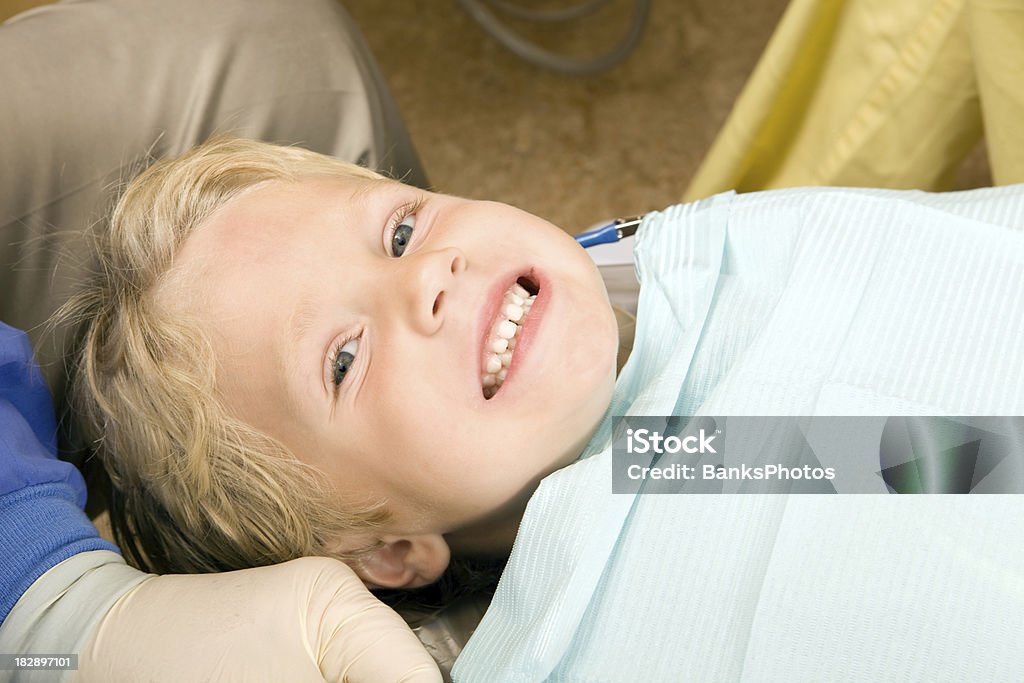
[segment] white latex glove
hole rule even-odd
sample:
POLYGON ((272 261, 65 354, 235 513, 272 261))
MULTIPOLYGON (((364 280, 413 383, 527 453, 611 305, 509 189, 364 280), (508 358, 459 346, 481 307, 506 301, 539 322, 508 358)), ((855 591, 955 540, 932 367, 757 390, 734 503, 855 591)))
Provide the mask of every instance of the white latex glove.
POLYGON ((395 612, 374 597, 351 570, 341 562, 325 558, 303 558, 279 565, 217 574, 153 576, 118 598, 80 654, 77 681, 109 683, 144 681, 237 681, 389 683, 437 683, 443 680, 437 666, 407 625, 395 612))

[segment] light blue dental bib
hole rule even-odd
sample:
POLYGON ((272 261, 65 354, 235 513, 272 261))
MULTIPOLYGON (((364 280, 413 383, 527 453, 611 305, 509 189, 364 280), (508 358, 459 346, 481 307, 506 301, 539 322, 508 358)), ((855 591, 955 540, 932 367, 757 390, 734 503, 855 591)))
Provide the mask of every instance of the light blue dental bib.
POLYGON ((1024 186, 951 194, 842 189, 803 189, 720 196, 649 215, 637 236, 635 255, 641 287, 634 351, 618 380, 607 416, 578 462, 544 479, 530 503, 493 603, 452 671, 456 682, 623 681, 1024 680, 1024 496, 612 495, 610 430, 615 415, 1024 415, 1024 186))

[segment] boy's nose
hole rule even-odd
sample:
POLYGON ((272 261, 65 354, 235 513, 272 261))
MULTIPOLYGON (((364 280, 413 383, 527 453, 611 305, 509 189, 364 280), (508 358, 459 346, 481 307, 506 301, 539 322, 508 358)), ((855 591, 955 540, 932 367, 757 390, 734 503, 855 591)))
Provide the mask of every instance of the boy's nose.
POLYGON ((416 330, 425 335, 431 335, 439 329, 450 306, 449 298, 457 288, 461 280, 461 275, 466 269, 466 260, 462 252, 453 246, 446 248, 411 254, 399 260, 405 271, 402 286, 409 320, 416 330))

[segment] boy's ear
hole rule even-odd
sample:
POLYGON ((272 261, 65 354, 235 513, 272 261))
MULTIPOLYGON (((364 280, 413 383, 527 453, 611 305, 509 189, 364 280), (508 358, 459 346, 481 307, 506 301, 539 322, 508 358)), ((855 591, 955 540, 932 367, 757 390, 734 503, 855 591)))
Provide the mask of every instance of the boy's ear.
POLYGON ((351 567, 369 588, 417 588, 437 581, 447 568, 450 558, 450 549, 443 536, 436 534, 425 534, 407 537, 383 537, 384 546, 349 563, 351 567))

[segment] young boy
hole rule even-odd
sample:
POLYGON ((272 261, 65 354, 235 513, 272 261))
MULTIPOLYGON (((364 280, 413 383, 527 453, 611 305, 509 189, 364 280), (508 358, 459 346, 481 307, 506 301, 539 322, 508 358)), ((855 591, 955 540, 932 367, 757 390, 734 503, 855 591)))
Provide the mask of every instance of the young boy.
POLYGON ((80 371, 90 415, 123 503, 114 523, 139 536, 142 550, 156 570, 189 572, 261 565, 313 554, 346 558, 372 587, 418 587, 438 579, 453 552, 473 556, 507 555, 526 501, 541 478, 577 458, 606 409, 615 378, 617 325, 598 271, 586 253, 563 231, 536 217, 503 205, 431 194, 306 150, 220 137, 171 162, 155 165, 130 185, 112 216, 105 284, 82 297, 92 322, 80 371))
MULTIPOLYGON (((1019 678, 1024 551, 1018 542, 1021 496, 887 496, 877 460, 866 462, 870 496, 614 494, 613 416, 710 416, 1019 415, 1024 413, 1024 314, 1017 305, 1024 256, 1022 188, 947 196, 832 188, 717 197, 646 216, 634 249, 641 286, 634 351, 615 381, 616 325, 601 282, 587 255, 552 225, 508 207, 423 193, 301 151, 223 138, 155 168, 131 185, 113 215, 106 285, 84 299, 92 320, 80 369, 88 410, 124 499, 124 520, 158 569, 213 570, 323 553, 346 559, 371 587, 416 587, 436 579, 452 555, 506 555, 517 525, 516 544, 495 599, 453 671, 454 680, 740 680, 752 670, 763 680, 872 680, 939 679, 950 669, 945 653, 989 651, 954 663, 966 679, 1019 678)), ((1005 457, 985 447, 967 481, 973 492, 1013 492, 1021 487, 1020 456, 1005 457)), ((818 457, 830 455, 821 435, 795 433, 768 419, 764 440, 752 442, 761 459, 799 455, 812 440, 818 457)), ((835 466, 844 470, 847 442, 878 455, 878 435, 861 429, 825 435, 835 466)), ((682 493, 746 493, 746 482, 681 482, 682 493)))

